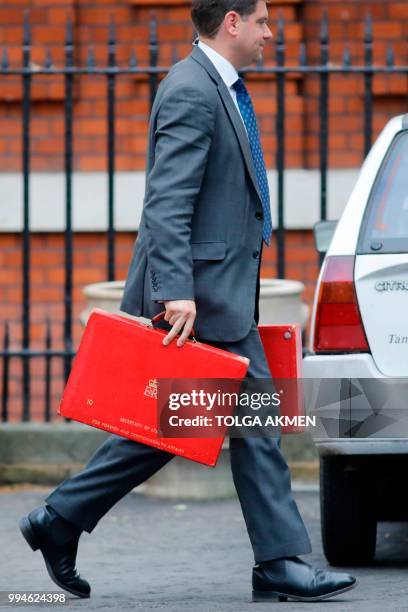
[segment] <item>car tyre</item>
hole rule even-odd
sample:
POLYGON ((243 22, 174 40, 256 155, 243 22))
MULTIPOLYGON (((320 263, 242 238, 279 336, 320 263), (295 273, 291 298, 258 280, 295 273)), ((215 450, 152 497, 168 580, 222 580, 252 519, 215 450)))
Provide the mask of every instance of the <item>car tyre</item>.
POLYGON ((369 564, 375 556, 377 523, 374 509, 373 488, 369 472, 364 467, 364 463, 356 461, 351 462, 349 458, 333 456, 322 456, 320 460, 320 492, 321 522, 323 549, 326 557, 331 565, 343 566, 369 564))

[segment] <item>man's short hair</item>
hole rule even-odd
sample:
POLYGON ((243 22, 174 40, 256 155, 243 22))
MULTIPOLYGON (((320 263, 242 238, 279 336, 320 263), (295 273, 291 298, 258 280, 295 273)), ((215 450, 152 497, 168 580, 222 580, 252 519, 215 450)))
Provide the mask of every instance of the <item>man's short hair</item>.
POLYGON ((255 11, 258 0, 192 0, 192 4, 191 17, 198 34, 213 39, 216 35, 226 14, 230 11, 234 11, 243 17, 251 14, 255 11))

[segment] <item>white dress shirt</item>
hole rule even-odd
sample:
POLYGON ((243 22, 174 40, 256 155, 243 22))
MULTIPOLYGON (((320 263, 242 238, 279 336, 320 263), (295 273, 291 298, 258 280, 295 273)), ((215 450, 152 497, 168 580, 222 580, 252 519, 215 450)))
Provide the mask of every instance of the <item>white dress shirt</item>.
POLYGON ((235 67, 224 57, 199 39, 198 46, 207 56, 217 70, 229 91, 231 96, 240 116, 246 130, 246 127, 242 118, 237 101, 236 90, 231 86, 238 80, 239 75, 235 67))

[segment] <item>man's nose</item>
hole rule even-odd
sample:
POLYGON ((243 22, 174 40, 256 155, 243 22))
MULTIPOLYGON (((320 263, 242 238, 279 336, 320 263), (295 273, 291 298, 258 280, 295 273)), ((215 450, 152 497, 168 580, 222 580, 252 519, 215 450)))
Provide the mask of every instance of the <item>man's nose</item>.
POLYGON ((273 38, 273 35, 269 27, 267 26, 266 25, 266 29, 264 33, 264 39, 268 39, 273 38))

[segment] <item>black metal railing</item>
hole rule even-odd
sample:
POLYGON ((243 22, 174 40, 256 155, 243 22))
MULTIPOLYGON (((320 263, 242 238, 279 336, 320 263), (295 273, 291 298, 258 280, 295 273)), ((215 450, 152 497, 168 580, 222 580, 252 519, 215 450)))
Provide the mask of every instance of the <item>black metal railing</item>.
MULTIPOLYGON (((11 343, 9 321, 4 321, 3 346, 0 352, 2 363, 1 421, 7 421, 9 417, 8 401, 9 397, 10 361, 15 358, 22 361, 22 410, 21 417, 24 422, 30 420, 30 361, 35 358, 45 359, 44 378, 44 420, 51 421, 51 359, 63 359, 65 381, 68 376, 75 353, 72 334, 73 264, 72 191, 74 125, 73 118, 73 96, 74 80, 82 75, 100 75, 106 77, 107 91, 107 134, 106 149, 108 184, 107 272, 107 280, 115 280, 115 228, 114 221, 116 84, 118 75, 144 75, 148 77, 150 107, 153 102, 159 82, 159 76, 165 74, 171 67, 159 65, 159 44, 155 19, 150 20, 149 51, 149 66, 139 66, 136 54, 131 52, 127 66, 117 66, 116 55, 117 46, 114 23, 110 23, 107 42, 107 64, 101 67, 96 65, 93 51, 90 47, 85 65, 79 66, 74 64, 74 45, 72 23, 67 20, 65 38, 65 61, 63 66, 57 67, 53 64, 51 53, 47 50, 44 65, 32 67, 31 58, 32 48, 29 16, 26 12, 24 20, 22 52, 22 66, 10 66, 7 49, 3 49, 0 64, 0 78, 12 75, 22 78, 22 163, 23 187, 22 272, 22 347, 17 349, 10 348, 11 343), (33 349, 30 336, 30 260, 31 244, 30 221, 30 162, 31 92, 32 80, 40 75, 52 77, 62 74, 65 84, 64 109, 65 130, 64 135, 65 208, 66 224, 64 234, 65 266, 63 350, 54 350, 50 322, 46 320, 46 331, 43 349, 33 349)), ((373 38, 371 17, 367 16, 362 47, 364 61, 358 65, 352 65, 349 49, 345 46, 341 63, 331 63, 327 17, 324 13, 321 24, 320 39, 320 61, 309 65, 304 42, 299 45, 298 65, 286 65, 285 27, 282 19, 278 19, 275 40, 275 66, 258 65, 241 71, 242 76, 252 73, 269 75, 276 80, 276 165, 277 177, 276 194, 278 217, 274 222, 277 251, 277 276, 283 278, 285 273, 284 184, 285 160, 285 89, 286 77, 291 74, 316 75, 320 80, 319 103, 320 217, 323 221, 327 216, 327 188, 330 76, 341 74, 361 75, 364 81, 364 155, 371 147, 373 128, 373 77, 377 74, 408 74, 408 65, 395 65, 392 47, 388 46, 384 65, 373 65, 373 38)))

